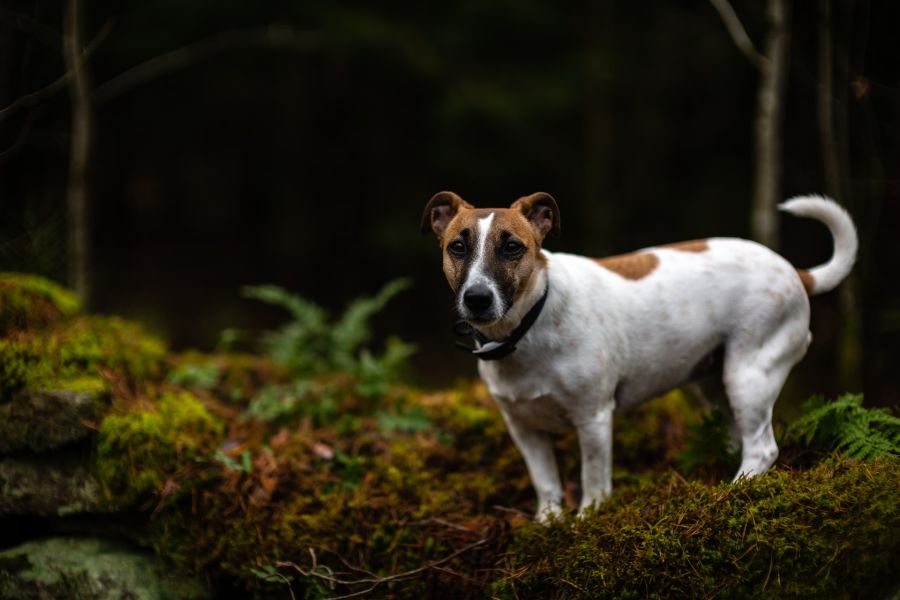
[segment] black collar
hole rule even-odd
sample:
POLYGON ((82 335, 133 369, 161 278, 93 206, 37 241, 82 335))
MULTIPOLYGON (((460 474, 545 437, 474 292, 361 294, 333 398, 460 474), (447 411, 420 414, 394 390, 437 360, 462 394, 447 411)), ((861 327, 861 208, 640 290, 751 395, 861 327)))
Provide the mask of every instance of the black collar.
POLYGON ((474 328, 464 320, 457 321, 453 329, 454 333, 459 336, 473 336, 477 343, 477 347, 471 347, 459 341, 455 342, 458 347, 470 352, 481 360, 499 360, 513 353, 516 349, 516 345, 525 335, 536 321, 542 311, 549 292, 549 283, 542 296, 524 316, 514 331, 507 337, 501 340, 492 340, 474 328))

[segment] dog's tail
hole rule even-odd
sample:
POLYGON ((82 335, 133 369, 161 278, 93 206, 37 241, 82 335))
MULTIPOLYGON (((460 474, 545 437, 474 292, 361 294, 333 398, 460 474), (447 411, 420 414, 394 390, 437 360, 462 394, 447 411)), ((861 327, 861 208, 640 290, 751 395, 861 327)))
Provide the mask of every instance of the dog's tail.
POLYGON ((809 195, 795 197, 778 205, 779 209, 797 216, 816 219, 824 223, 830 231, 834 240, 834 250, 831 259, 825 264, 807 270, 797 269, 808 295, 815 295, 832 290, 850 273, 856 259, 858 247, 858 239, 856 229, 852 220, 848 213, 832 199, 822 196, 809 195))

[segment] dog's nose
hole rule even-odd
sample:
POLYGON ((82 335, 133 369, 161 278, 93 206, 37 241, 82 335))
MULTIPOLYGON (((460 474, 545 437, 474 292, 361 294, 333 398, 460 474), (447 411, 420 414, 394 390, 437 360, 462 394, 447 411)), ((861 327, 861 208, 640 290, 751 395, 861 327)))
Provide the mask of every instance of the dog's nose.
POLYGON ((466 307, 476 313, 482 312, 493 304, 493 295, 491 291, 487 286, 481 285, 473 285, 464 292, 463 301, 466 307))

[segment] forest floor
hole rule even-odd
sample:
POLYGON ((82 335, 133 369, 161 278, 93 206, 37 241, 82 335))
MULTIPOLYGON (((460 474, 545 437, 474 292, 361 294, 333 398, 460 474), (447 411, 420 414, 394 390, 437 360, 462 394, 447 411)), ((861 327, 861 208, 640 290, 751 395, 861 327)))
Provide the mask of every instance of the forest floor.
MULTIPOLYGON (((265 353, 169 353, 163 343, 138 325, 118 318, 81 314, 77 299, 65 290, 33 276, 0 274, 0 528, 8 532, 0 548, 0 596, 14 599, 62 595, 100 598, 111 589, 128 590, 137 597, 241 597, 328 598, 363 596, 406 598, 609 598, 717 597, 888 598, 900 588, 895 566, 900 547, 900 475, 896 416, 861 408, 859 396, 810 403, 804 428, 779 427, 781 458, 767 475, 730 484, 736 457, 728 451, 725 421, 678 390, 616 418, 613 497, 581 518, 571 510, 547 526, 532 521, 535 502, 525 467, 483 385, 466 381, 449 390, 425 391, 404 385, 395 370, 407 352, 396 340, 381 357, 357 351, 369 304, 328 330, 329 349, 344 348, 317 367, 312 353, 278 353, 297 341, 297 322, 319 323, 312 306, 293 303, 293 325, 269 336, 265 353)), ((572 434, 556 440, 570 510, 579 502, 577 441, 572 434)), ((304 350, 320 342, 307 335, 304 350)))

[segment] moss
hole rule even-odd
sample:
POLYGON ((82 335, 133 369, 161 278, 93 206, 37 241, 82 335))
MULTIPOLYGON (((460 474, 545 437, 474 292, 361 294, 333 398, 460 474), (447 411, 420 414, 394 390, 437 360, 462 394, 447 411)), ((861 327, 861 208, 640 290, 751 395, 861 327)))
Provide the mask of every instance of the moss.
POLYGON ((75 319, 61 327, 41 332, 17 331, 0 340, 0 399, 7 399, 16 391, 22 389, 44 389, 60 379, 68 380, 105 374, 109 377, 123 377, 134 380, 153 379, 161 374, 166 355, 166 347, 160 340, 145 333, 139 325, 116 317, 83 316, 75 319))
POLYGON ((212 416, 198 399, 187 392, 164 394, 148 405, 134 404, 123 411, 110 414, 100 423, 97 450, 97 472, 110 497, 121 504, 132 504, 162 489, 165 482, 177 470, 211 453, 223 431, 223 424, 212 416))
POLYGON ((837 459, 820 463, 804 473, 779 469, 739 484, 710 486, 671 475, 659 478, 656 482, 618 491, 612 500, 581 521, 568 516, 546 528, 530 524, 517 531, 505 563, 506 575, 493 585, 494 594, 503 597, 576 598, 755 597, 832 598, 878 597, 898 582, 892 564, 900 548, 900 508, 896 502, 900 479, 897 460, 886 460, 869 463, 837 459))
MULTIPOLYGON (((652 456, 661 461, 640 477, 642 483, 620 484, 612 500, 581 521, 570 515, 547 529, 529 522, 534 500, 525 469, 482 385, 465 386, 450 392, 422 395, 410 390, 401 391, 403 411, 421 407, 430 426, 386 429, 364 401, 344 405, 360 422, 352 435, 307 422, 287 428, 275 428, 247 419, 219 448, 229 459, 206 463, 175 483, 192 493, 164 506, 152 524, 155 549, 180 569, 264 596, 285 593, 285 576, 298 597, 332 596, 364 590, 365 584, 331 586, 278 564, 284 560, 321 573, 343 571, 347 580, 403 572, 447 556, 480 539, 484 543, 408 581, 384 584, 377 593, 394 597, 552 597, 755 596, 769 592, 788 597, 845 597, 884 590, 891 580, 890 562, 900 539, 900 512, 895 501, 900 475, 895 463, 824 462, 802 471, 781 469, 736 486, 687 481, 665 467, 682 443, 676 434, 648 454, 628 450, 631 439, 619 440, 627 461, 647 466, 652 456)), ((648 427, 651 437, 671 426, 671 411, 682 411, 683 398, 672 396, 628 417, 633 428, 648 427)))
POLYGON ((77 295, 48 280, 38 276, 20 273, 0 272, 0 336, 5 335, 12 331, 44 327, 65 319, 71 318, 80 311, 81 305, 77 295))

